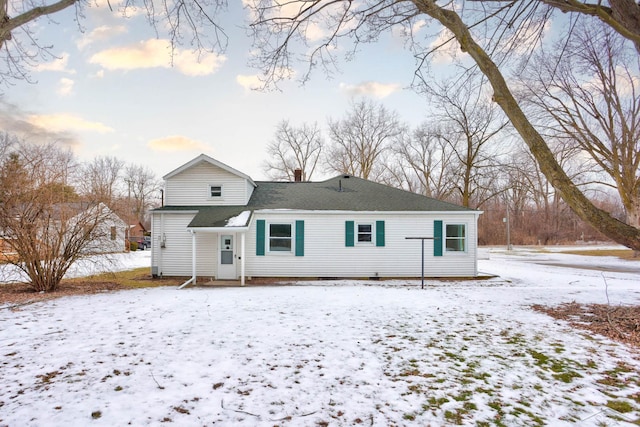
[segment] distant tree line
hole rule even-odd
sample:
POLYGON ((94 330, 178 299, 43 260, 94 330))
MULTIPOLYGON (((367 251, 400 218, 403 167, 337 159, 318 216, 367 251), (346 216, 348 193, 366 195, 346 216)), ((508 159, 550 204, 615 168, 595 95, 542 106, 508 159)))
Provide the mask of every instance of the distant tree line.
MULTIPOLYGON (((608 239, 575 215, 541 169, 533 153, 522 140, 492 98, 483 75, 466 74, 463 78, 430 83, 424 90, 431 107, 423 123, 413 129, 402 121, 398 114, 371 100, 354 101, 342 118, 328 118, 324 133, 318 123, 295 126, 285 119, 278 124, 274 138, 268 145, 265 172, 274 179, 292 180, 295 169, 301 169, 303 178, 309 180, 319 173, 346 173, 484 211, 480 218, 479 239, 481 244, 506 244, 506 219, 510 219, 512 244, 547 244, 608 239)), ((519 74, 519 101, 530 120, 544 137, 557 162, 576 188, 580 188, 592 204, 623 223, 640 228, 640 59, 634 47, 606 28, 577 26, 572 39, 541 50, 530 58, 526 73, 519 74)))

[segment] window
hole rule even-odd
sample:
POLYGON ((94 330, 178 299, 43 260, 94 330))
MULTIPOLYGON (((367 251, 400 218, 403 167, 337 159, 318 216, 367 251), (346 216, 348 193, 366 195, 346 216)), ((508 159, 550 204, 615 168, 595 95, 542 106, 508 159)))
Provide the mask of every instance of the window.
POLYGON ((466 228, 465 224, 446 224, 446 238, 445 243, 446 251, 451 252, 466 252, 466 228))
POLYGON ((222 195, 222 187, 220 186, 215 186, 211 185, 210 188, 210 197, 215 198, 220 198, 222 195))
POLYGON ((291 252, 292 248, 292 224, 269 224, 269 251, 274 252, 291 252))
POLYGON ((358 224, 357 229, 357 242, 360 243, 371 243, 372 241, 372 228, 373 230, 372 224, 358 224))
POLYGON ((116 228, 115 226, 111 226, 110 231, 110 239, 112 240, 116 240, 116 228))

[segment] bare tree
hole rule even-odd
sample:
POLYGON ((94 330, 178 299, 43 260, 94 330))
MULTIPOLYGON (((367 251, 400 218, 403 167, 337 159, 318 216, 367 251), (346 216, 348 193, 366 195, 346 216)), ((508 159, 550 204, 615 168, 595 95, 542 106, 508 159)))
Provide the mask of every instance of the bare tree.
POLYGON ((429 85, 428 91, 434 104, 435 116, 442 123, 447 124, 448 131, 441 136, 448 144, 455 159, 455 165, 452 169, 452 174, 449 179, 456 182, 456 187, 462 205, 469 207, 474 199, 476 206, 481 204, 483 199, 492 195, 481 197, 480 193, 490 192, 490 183, 495 175, 493 168, 497 163, 497 154, 489 150, 489 146, 505 128, 508 122, 498 112, 496 105, 490 102, 483 93, 481 85, 474 79, 466 79, 462 81, 445 81, 429 85))
POLYGON ((124 178, 127 188, 127 198, 131 214, 137 221, 144 222, 148 210, 157 203, 156 199, 160 188, 160 184, 152 171, 148 167, 132 164, 125 167, 124 178))
POLYGON ((25 273, 35 291, 54 291, 69 268, 78 260, 90 255, 90 249, 100 245, 101 241, 111 238, 111 230, 102 227, 111 213, 100 206, 82 203, 72 187, 68 185, 69 175, 74 165, 73 156, 68 152, 58 149, 55 144, 36 146, 18 140, 0 157, 0 228, 4 241, 4 247, 11 249, 0 254, 0 261, 14 266, 25 273))
POLYGON ((354 175, 362 178, 375 180, 380 178, 384 170, 383 163, 383 157, 389 148, 392 141, 402 133, 403 127, 399 120, 397 113, 388 111, 382 104, 377 104, 369 99, 351 103, 351 108, 346 117, 338 120, 328 120, 329 132, 332 143, 327 152, 325 159, 327 170, 354 175))
POLYGON ((269 81, 283 76, 281 69, 289 69, 293 58, 292 54, 299 42, 309 43, 305 30, 311 24, 325 29, 325 37, 311 45, 307 58, 311 69, 318 65, 330 67, 336 60, 336 46, 347 38, 356 43, 374 41, 385 31, 395 27, 403 28, 410 45, 420 62, 417 67, 423 66, 433 49, 423 45, 413 35, 419 20, 428 16, 447 29, 462 51, 468 55, 488 81, 493 91, 493 101, 498 104, 528 147, 545 176, 563 198, 580 217, 606 235, 620 243, 640 250, 640 229, 620 221, 593 204, 563 170, 544 138, 532 124, 515 98, 500 69, 513 61, 513 57, 526 46, 533 47, 539 42, 551 10, 540 2, 480 2, 476 8, 470 1, 464 8, 453 8, 451 3, 440 5, 435 0, 387 1, 365 1, 356 3, 346 0, 318 1, 292 3, 285 8, 278 4, 259 1, 252 5, 255 18, 253 25, 258 60, 269 81))
POLYGON ((90 200, 96 202, 102 202, 111 207, 117 197, 122 173, 124 168, 125 162, 112 156, 98 156, 90 163, 84 165, 82 169, 82 179, 79 180, 79 186, 83 194, 90 200))
POLYGON ((267 153, 270 158, 265 161, 264 171, 273 179, 279 179, 293 181, 295 177, 295 170, 300 169, 302 181, 310 181, 321 157, 324 143, 318 123, 309 124, 304 123, 299 127, 291 126, 287 120, 283 120, 277 126, 275 139, 267 145, 267 153))
MULTIPOLYGON (((436 123, 424 122, 410 133, 405 132, 393 142, 392 149, 394 160, 389 164, 395 181, 399 187, 406 186, 407 190, 443 200, 448 200, 455 190, 453 182, 450 178, 453 172, 451 147, 441 135, 449 133, 436 123)), ((393 185, 393 181, 387 182, 393 185)))
POLYGON ((557 54, 537 55, 536 70, 523 77, 523 84, 528 85, 527 98, 543 113, 539 125, 550 134, 565 138, 593 160, 610 179, 608 185, 616 189, 627 213, 626 222, 635 227, 640 227, 640 177, 638 173, 640 166, 640 85, 637 80, 640 72, 640 60, 630 46, 610 30, 582 27, 574 32, 574 37, 566 44, 555 49, 564 47, 564 60, 560 61, 557 54))

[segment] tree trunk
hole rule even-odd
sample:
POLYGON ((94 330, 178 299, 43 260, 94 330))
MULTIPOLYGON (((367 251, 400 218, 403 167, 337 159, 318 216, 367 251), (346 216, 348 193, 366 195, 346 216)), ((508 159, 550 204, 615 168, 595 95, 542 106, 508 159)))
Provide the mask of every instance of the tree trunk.
POLYGON ((494 101, 498 103, 527 145, 538 163, 541 170, 549 181, 564 200, 578 216, 608 237, 621 244, 638 251, 640 250, 640 230, 615 219, 606 212, 594 206, 575 185, 566 174, 560 165, 542 137, 528 120, 510 91, 506 82, 499 69, 486 52, 476 43, 467 27, 456 12, 441 8, 432 0, 413 0, 419 10, 437 20, 453 33, 460 45, 461 49, 470 55, 491 84, 494 91, 494 101))

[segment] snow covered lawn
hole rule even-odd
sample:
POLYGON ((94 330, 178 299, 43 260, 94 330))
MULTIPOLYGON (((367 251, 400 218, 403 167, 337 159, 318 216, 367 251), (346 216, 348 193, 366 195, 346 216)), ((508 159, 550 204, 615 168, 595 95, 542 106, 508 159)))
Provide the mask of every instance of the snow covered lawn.
POLYGON ((514 253, 491 253, 491 259, 479 262, 481 271, 501 275, 487 281, 429 282, 423 291, 419 281, 356 282, 352 281, 314 282, 291 286, 232 288, 151 288, 89 296, 69 297, 26 306, 17 311, 0 308, 0 426, 116 426, 131 425, 228 426, 475 425, 623 426, 640 418, 640 364, 637 351, 598 336, 592 336, 530 309, 531 304, 556 304, 575 301, 616 304, 640 304, 640 267, 637 262, 522 251, 514 253), (589 267, 595 261, 614 271, 602 273, 589 267))

